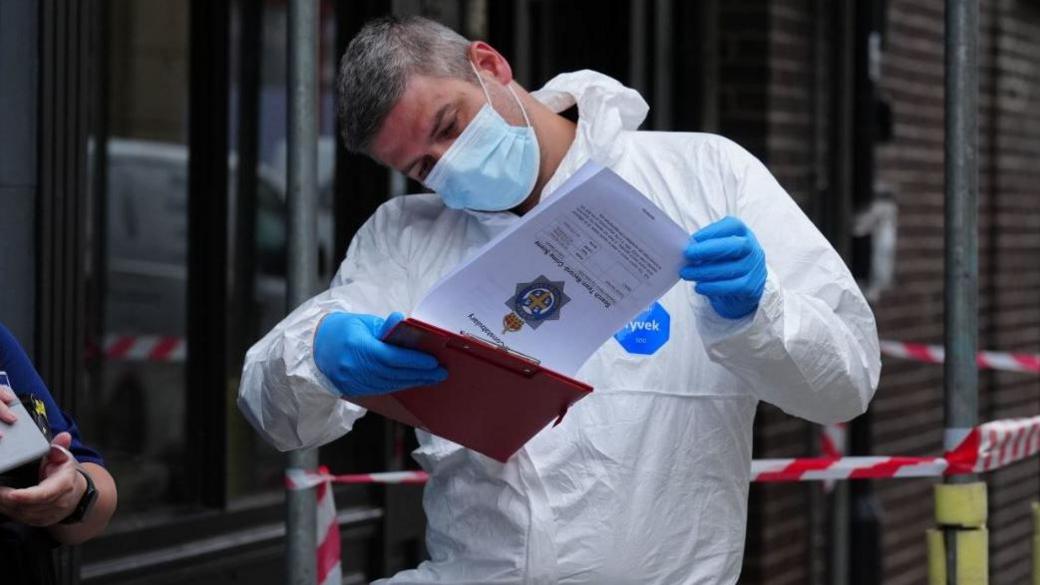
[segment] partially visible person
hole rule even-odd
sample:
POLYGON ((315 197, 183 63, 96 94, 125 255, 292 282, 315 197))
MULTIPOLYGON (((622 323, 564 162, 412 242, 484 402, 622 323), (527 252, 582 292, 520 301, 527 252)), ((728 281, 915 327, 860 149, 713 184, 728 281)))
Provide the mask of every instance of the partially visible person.
POLYGON ((12 387, 0 386, 0 420, 12 424, 15 415, 9 407, 24 397, 31 396, 45 405, 47 425, 53 438, 50 451, 41 463, 38 485, 20 489, 0 485, 0 582, 12 585, 36 585, 56 582, 51 551, 60 544, 80 544, 103 532, 116 508, 117 492, 114 480, 105 468, 101 455, 81 441, 76 424, 70 416, 60 410, 20 344, 4 326, 0 324, 0 371, 6 371, 12 387))

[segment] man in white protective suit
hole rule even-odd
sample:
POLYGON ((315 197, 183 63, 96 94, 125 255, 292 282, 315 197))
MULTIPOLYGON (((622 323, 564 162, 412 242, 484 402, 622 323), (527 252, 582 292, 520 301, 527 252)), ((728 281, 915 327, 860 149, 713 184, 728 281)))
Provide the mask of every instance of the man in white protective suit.
POLYGON ((754 415, 759 400, 821 424, 849 420, 865 411, 879 380, 880 358, 874 316, 839 256, 760 162, 734 142, 709 134, 637 131, 649 108, 637 92, 591 70, 562 74, 531 94, 513 80, 510 64, 486 42, 470 42, 440 24, 414 17, 371 21, 349 45, 339 70, 340 121, 347 146, 405 174, 437 192, 393 198, 381 206, 356 235, 329 289, 299 307, 247 352, 238 405, 257 430, 281 451, 318 446, 344 435, 366 411, 340 397, 370 395, 440 382, 448 375, 431 356, 379 341, 440 277, 531 210, 590 158, 614 170, 691 233, 680 281, 655 304, 661 347, 648 356, 610 338, 576 374, 596 391, 575 405, 558 427, 544 429, 504 464, 419 430, 415 457, 431 477, 424 494, 429 560, 380 583, 394 585, 459 584, 734 584, 739 576, 744 543, 754 415), (576 105, 576 125, 558 113, 576 105))

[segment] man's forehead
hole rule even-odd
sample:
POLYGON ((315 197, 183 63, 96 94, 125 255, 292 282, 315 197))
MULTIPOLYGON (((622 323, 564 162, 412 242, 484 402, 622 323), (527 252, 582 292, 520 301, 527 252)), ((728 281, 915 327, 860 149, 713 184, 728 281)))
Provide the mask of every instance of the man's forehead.
POLYGON ((420 150, 427 143, 433 118, 440 106, 457 96, 465 83, 455 79, 435 78, 422 75, 410 76, 400 97, 387 114, 373 140, 371 150, 376 159, 392 166, 397 166, 409 161, 412 156, 412 151, 420 150))

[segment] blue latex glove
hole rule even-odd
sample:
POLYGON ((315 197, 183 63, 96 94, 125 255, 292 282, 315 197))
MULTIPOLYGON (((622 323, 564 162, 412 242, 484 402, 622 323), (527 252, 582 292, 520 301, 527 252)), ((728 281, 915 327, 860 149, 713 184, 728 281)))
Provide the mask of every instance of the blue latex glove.
POLYGON ((436 384, 447 379, 447 372, 439 366, 435 358, 425 353, 388 344, 381 341, 396 324, 404 318, 401 313, 394 312, 385 319, 370 315, 345 313, 328 314, 320 324, 315 336, 313 355, 318 368, 335 386, 340 393, 346 396, 368 396, 388 393, 408 388, 436 384))
POLYGON ((726 217, 692 234, 684 253, 687 264, 680 271, 681 278, 696 282, 695 291, 707 297, 716 313, 727 319, 739 319, 756 311, 763 293, 767 275, 765 254, 751 230, 741 221, 732 217, 726 217))

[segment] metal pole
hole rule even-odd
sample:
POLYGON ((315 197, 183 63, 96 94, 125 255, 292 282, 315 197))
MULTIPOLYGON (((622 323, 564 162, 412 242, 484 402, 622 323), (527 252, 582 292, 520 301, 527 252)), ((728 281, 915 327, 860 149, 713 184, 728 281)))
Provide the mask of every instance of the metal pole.
POLYGON ((513 67, 514 77, 521 85, 528 86, 532 83, 532 61, 530 52, 531 40, 531 21, 530 14, 531 8, 529 0, 516 0, 514 6, 514 59, 512 63, 513 67))
MULTIPOLYGON (((834 98, 830 110, 831 127, 829 138, 831 163, 830 192, 823 198, 829 238, 836 251, 847 261, 851 258, 849 229, 851 224, 853 180, 853 130, 854 100, 853 96, 854 78, 854 8, 852 0, 840 0, 833 3, 830 18, 834 32, 830 46, 833 51, 829 68, 834 98)), ((851 492, 848 482, 838 482, 832 495, 830 537, 829 585, 847 585, 849 581, 850 554, 851 492)), ((846 438, 844 448, 849 449, 850 441, 846 438)))
MULTIPOLYGON (((978 0, 946 0, 945 181, 945 346, 944 378, 946 425, 945 448, 953 449, 977 422, 978 373, 976 364, 978 267, 977 252, 977 202, 978 182, 977 159, 977 105, 978 99, 977 54, 978 0)), ((974 481, 973 476, 953 476, 950 481, 964 483, 974 481)))
MULTIPOLYGON (((813 35, 812 39, 813 85, 813 168, 815 215, 825 234, 830 235, 831 219, 824 216, 825 202, 840 197, 839 193, 830 191, 829 171, 831 150, 827 138, 827 126, 834 123, 834 119, 828 117, 831 78, 828 67, 834 58, 828 35, 834 24, 830 7, 835 3, 831 0, 813 0, 813 35)), ((814 482, 807 482, 809 505, 809 585, 835 584, 837 579, 830 581, 830 567, 834 565, 836 551, 839 547, 845 552, 845 534, 838 531, 847 525, 847 506, 842 506, 840 518, 836 514, 839 502, 847 502, 847 489, 839 494, 836 489, 844 486, 844 481, 832 486, 830 497, 814 482), (822 513, 825 509, 830 512, 830 517, 822 513)), ((822 427, 814 424, 808 424, 808 453, 819 453, 819 437, 822 427)), ((848 453, 847 440, 838 445, 842 453, 848 453)), ((846 563, 842 555, 837 561, 846 563)))
POLYGON ((1033 585, 1040 585, 1040 502, 1032 504, 1034 533, 1033 534, 1033 585))
MULTIPOLYGON (((318 45, 317 0, 290 0, 288 19, 288 78, 289 106, 288 115, 287 198, 289 219, 287 304, 290 310, 308 299, 315 292, 317 277, 316 207, 317 193, 317 66, 318 45)), ((314 585, 316 581, 316 502, 314 489, 287 491, 287 582, 291 585, 314 585)), ((288 455, 288 467, 309 470, 317 467, 317 449, 294 451, 288 455)))
POLYGON ((630 33, 629 50, 629 85, 642 95, 646 95, 646 70, 647 12, 648 4, 643 0, 630 0, 629 13, 630 18, 629 29, 630 33))
POLYGON ((654 42, 654 78, 653 107, 651 113, 655 130, 671 130, 673 122, 672 109, 672 100, 674 68, 673 54, 675 48, 673 29, 673 0, 656 0, 654 6, 655 11, 654 42))
MULTIPOLYGON (((880 34, 883 26, 880 16, 880 0, 856 0, 850 3, 853 17, 853 121, 852 208, 844 218, 846 231, 850 229, 854 213, 876 198, 876 150, 878 134, 878 87, 880 72, 880 34)), ((874 585, 882 580, 882 537, 881 504, 875 493, 873 482, 854 482, 849 485, 851 514, 849 528, 850 559, 849 582, 853 585, 874 585)), ((849 424, 850 450, 855 456, 873 453, 873 412, 869 410, 849 424)))
POLYGON ((701 85, 702 89, 701 96, 700 131, 714 133, 719 131, 719 77, 720 65, 719 29, 721 22, 719 16, 719 0, 701 0, 699 34, 702 65, 701 85))
MULTIPOLYGON (((944 363, 945 429, 944 443, 947 450, 954 448, 977 422, 978 394, 978 376, 975 358, 977 343, 977 286, 978 278, 977 243, 977 195, 978 185, 977 162, 977 48, 978 0, 946 0, 945 7, 945 230, 944 330, 946 358, 944 363)), ((944 532, 948 583, 957 583, 957 528, 947 527, 944 532)), ((951 483, 971 483, 975 476, 954 476, 946 480, 951 483)))

